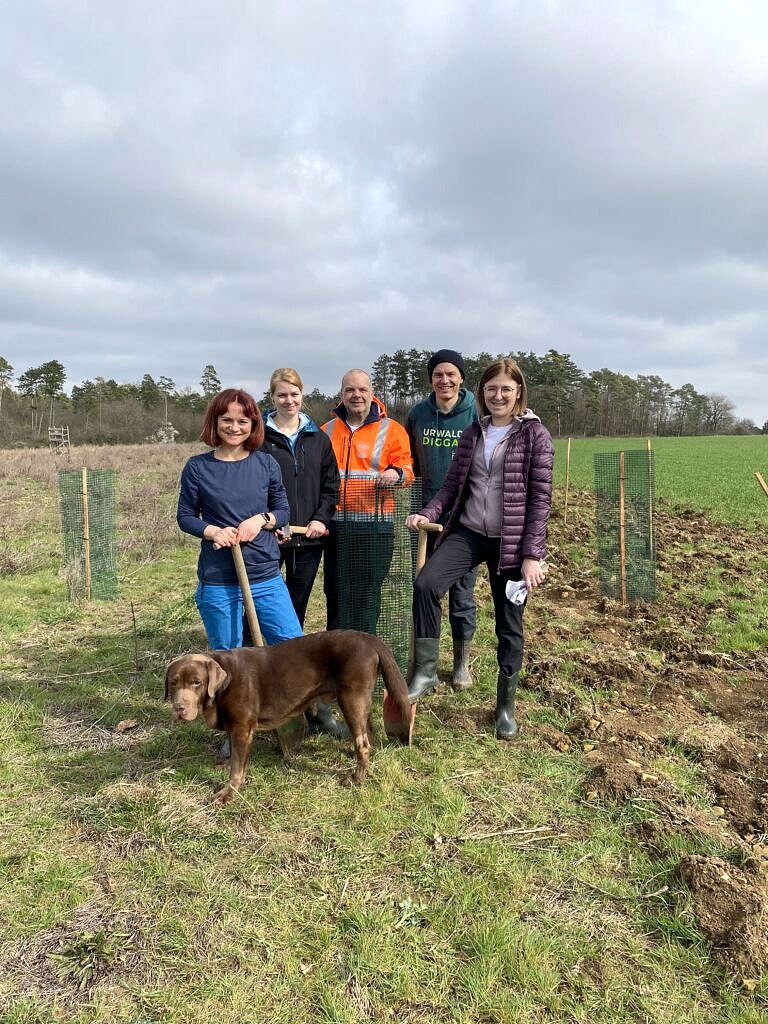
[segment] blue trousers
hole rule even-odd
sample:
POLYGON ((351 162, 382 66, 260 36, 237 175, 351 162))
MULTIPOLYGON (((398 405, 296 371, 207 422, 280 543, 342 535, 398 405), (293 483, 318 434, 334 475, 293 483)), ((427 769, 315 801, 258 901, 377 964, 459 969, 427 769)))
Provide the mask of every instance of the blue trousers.
MULTIPOLYGON (((210 648, 216 650, 226 650, 242 646, 243 634, 243 598, 239 585, 222 585, 198 584, 195 595, 195 601, 205 628, 210 648)), ((265 642, 269 645, 302 635, 302 629, 297 617, 282 575, 278 574, 269 580, 251 584, 251 590, 260 626, 265 642)))

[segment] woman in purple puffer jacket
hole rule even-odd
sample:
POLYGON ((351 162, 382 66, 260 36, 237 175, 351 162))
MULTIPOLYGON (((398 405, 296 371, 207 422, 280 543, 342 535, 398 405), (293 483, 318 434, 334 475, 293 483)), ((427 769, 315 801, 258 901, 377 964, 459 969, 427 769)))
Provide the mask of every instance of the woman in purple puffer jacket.
POLYGON ((499 358, 483 371, 476 395, 480 420, 463 431, 443 486, 424 510, 407 518, 406 526, 416 532, 421 524, 436 522, 447 511, 450 516, 432 555, 414 583, 413 609, 415 646, 414 669, 408 688, 412 702, 435 689, 441 619, 441 600, 451 585, 480 563, 487 563, 494 604, 499 672, 497 685, 496 734, 499 739, 511 740, 518 732, 515 716, 515 696, 523 655, 523 603, 515 603, 506 596, 507 583, 523 581, 528 593, 544 580, 547 524, 551 506, 553 447, 551 437, 537 416, 527 408, 527 390, 523 373, 512 358, 499 358))

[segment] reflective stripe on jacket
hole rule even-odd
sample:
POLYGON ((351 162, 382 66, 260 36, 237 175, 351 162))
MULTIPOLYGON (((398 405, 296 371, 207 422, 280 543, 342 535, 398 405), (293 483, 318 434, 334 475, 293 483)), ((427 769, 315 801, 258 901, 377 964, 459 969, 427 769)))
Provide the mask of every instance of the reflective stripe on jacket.
MULTIPOLYGON (((399 472, 401 483, 413 484, 414 476, 409 439, 403 426, 386 416, 386 410, 382 402, 374 397, 369 414, 364 423, 353 431, 346 422, 346 410, 342 404, 335 409, 333 418, 321 426, 329 438, 336 458, 342 483, 339 510, 374 515, 381 510, 381 498, 377 502, 375 480, 379 474, 392 467, 399 472), (356 485, 352 481, 368 481, 368 486, 362 483, 356 485)), ((391 497, 386 503, 386 512, 391 513, 391 497)))

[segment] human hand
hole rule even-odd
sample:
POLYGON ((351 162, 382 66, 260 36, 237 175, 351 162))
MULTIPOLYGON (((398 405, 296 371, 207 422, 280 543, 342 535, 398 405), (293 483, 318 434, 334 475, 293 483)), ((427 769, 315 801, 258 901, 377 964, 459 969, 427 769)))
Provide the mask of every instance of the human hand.
POLYGON ((394 468, 389 468, 379 474, 377 480, 380 485, 385 486, 394 486, 399 483, 401 478, 399 473, 394 468))
POLYGON ((261 531, 264 525, 264 520, 260 513, 241 522, 237 528, 236 535, 237 542, 242 543, 246 543, 255 539, 261 531))
POLYGON ((546 561, 527 558, 523 560, 521 571, 522 578, 525 582, 529 592, 544 581, 547 569, 546 561))
POLYGON ((315 539, 327 535, 328 531, 327 527, 322 522, 313 519, 307 524, 306 533, 307 539, 315 539))
POLYGON ((418 532, 420 526, 427 525, 431 522, 427 517, 420 514, 411 514, 406 518, 405 523, 406 527, 413 532, 418 532))
POLYGON ((226 548, 233 547, 238 541, 236 527, 224 527, 222 528, 216 528, 214 534, 210 538, 215 548, 226 548))

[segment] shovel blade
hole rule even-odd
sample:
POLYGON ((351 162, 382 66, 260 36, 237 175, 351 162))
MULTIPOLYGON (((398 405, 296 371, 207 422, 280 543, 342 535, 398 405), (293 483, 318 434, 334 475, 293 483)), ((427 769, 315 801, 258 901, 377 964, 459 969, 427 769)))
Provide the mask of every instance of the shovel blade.
POLYGON ((404 721, 395 702, 385 692, 383 703, 383 719, 386 735, 391 742, 396 742, 407 746, 411 745, 412 736, 417 706, 415 703, 410 705, 410 713, 407 721, 404 721))

